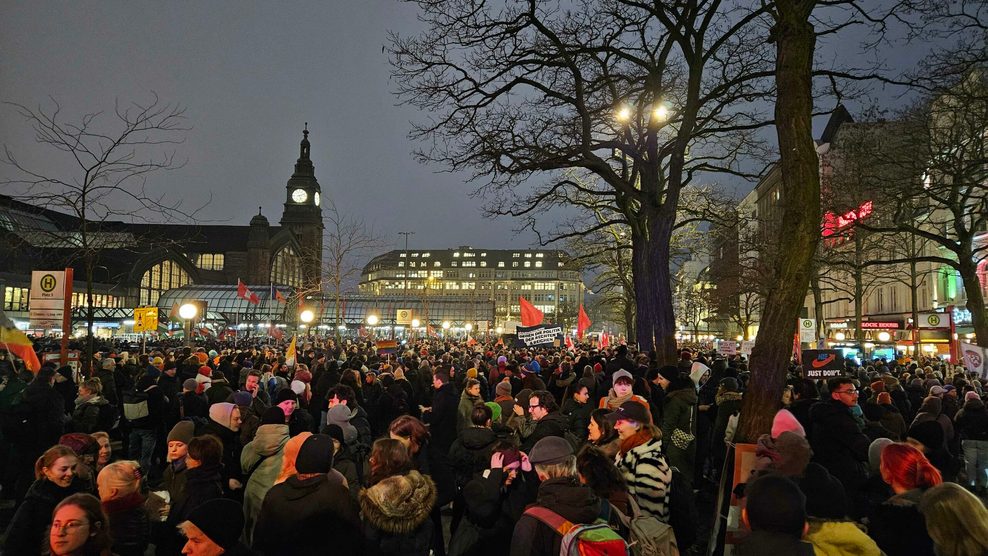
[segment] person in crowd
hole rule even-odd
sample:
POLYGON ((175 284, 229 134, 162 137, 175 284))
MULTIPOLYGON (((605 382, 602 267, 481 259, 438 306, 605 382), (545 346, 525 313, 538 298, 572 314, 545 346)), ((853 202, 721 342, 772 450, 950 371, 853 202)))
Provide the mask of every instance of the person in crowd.
POLYGON ((620 438, 612 423, 608 421, 608 417, 612 412, 605 409, 595 409, 591 413, 588 425, 588 443, 593 446, 601 450, 607 457, 612 459, 618 454, 620 447, 620 438))
POLYGON ((313 433, 303 433, 291 438, 286 443, 283 449, 282 466, 278 476, 275 481, 275 485, 283 483, 290 477, 294 476, 297 472, 295 465, 299 450, 304 442, 313 433))
POLYGON ((954 483, 943 483, 927 490, 919 501, 919 509, 924 517, 928 532, 934 543, 935 553, 940 556, 980 556, 988 554, 988 513, 983 502, 962 487, 954 483))
POLYGON ((743 398, 738 381, 733 377, 725 377, 720 379, 715 396, 716 417, 712 429, 710 439, 711 447, 710 452, 712 460, 712 468, 718 477, 723 465, 727 450, 725 439, 728 423, 731 416, 739 414, 743 398))
POLYGON ((587 439, 591 411, 595 408, 589 403, 590 397, 590 382, 584 378, 578 381, 574 380, 567 387, 563 395, 563 402, 560 409, 560 413, 569 419, 568 430, 582 440, 587 439))
POLYGON ((624 369, 619 369, 612 374, 611 387, 607 396, 600 399, 598 407, 614 411, 626 401, 635 401, 642 404, 649 410, 649 402, 643 397, 633 393, 634 377, 630 372, 624 369))
POLYGON ((868 533, 886 554, 907 554, 921 556, 935 554, 932 540, 927 532, 925 520, 918 506, 924 491, 942 483, 940 473, 919 450, 909 444, 894 443, 885 447, 881 453, 880 473, 883 479, 891 488, 894 494, 874 511, 868 518, 868 533))
POLYGON ((262 374, 257 370, 253 369, 249 369, 246 375, 243 390, 251 395, 251 406, 255 414, 261 415, 271 404, 271 400, 266 391, 260 387, 262 374))
MULTIPOLYGON (((589 487, 580 483, 573 448, 566 439, 556 436, 547 436, 537 442, 529 454, 529 459, 541 481, 534 506, 551 512, 574 524, 593 523, 601 513, 602 502, 589 487)), ((562 534, 531 512, 531 506, 517 521, 512 535, 510 556, 547 556, 560 554, 562 534)), ((625 402, 632 404, 644 410, 644 406, 636 402, 625 402)))
POLYGON ((943 412, 943 403, 941 397, 930 395, 925 398, 909 428, 911 428, 922 423, 930 421, 934 421, 938 423, 943 430, 943 436, 944 448, 948 448, 954 440, 955 434, 953 423, 950 417, 943 412))
POLYGON ((696 453, 696 419, 698 399, 693 381, 685 374, 675 374, 671 367, 662 367, 659 374, 668 381, 663 385, 665 396, 660 428, 665 444, 665 450, 670 466, 677 468, 689 484, 693 482, 696 453))
POLYGON ((109 430, 113 424, 112 419, 108 427, 106 422, 107 418, 113 419, 115 410, 101 394, 102 388, 99 378, 90 378, 81 383, 78 390, 78 396, 75 401, 72 416, 72 430, 88 434, 101 430, 109 430))
POLYGON ((812 429, 810 417, 810 410, 812 406, 820 401, 820 392, 815 381, 811 379, 803 379, 795 384, 794 389, 794 401, 788 409, 798 420, 805 430, 809 431, 812 429))
POLYGON ((95 468, 97 474, 108 464, 113 461, 113 453, 110 438, 108 433, 103 431, 92 432, 91 436, 98 442, 99 450, 95 468))
POLYGON ((209 405, 221 402, 226 402, 233 393, 234 389, 229 382, 223 372, 217 370, 212 372, 210 379, 210 386, 205 392, 206 397, 209 405))
POLYGON ((205 433, 213 435, 221 442, 223 449, 222 471, 224 482, 224 493, 236 499, 242 495, 243 485, 242 481, 243 477, 240 461, 241 446, 238 435, 241 424, 241 416, 238 406, 228 402, 221 402, 209 406, 209 422, 205 428, 205 433))
POLYGON ((538 441, 549 436, 564 437, 568 430, 569 423, 567 417, 561 414, 558 406, 553 395, 545 390, 533 391, 528 401, 528 415, 521 430, 522 441, 521 446, 522 451, 529 452, 538 441))
POLYGON ((113 556, 118 553, 111 550, 113 542, 110 535, 107 517, 102 508, 99 500, 90 494, 77 493, 67 497, 56 506, 51 516, 51 525, 48 536, 48 553, 52 556, 113 556))
POLYGON ((205 418, 208 416, 209 404, 205 395, 197 392, 198 384, 195 379, 189 378, 182 383, 182 391, 179 397, 179 416, 184 419, 196 417, 205 418))
MULTIPOLYGON (((633 511, 630 499, 631 495, 625 477, 621 471, 614 463, 613 458, 609 458, 599 449, 589 444, 583 446, 577 455, 576 463, 580 481, 590 487, 598 497, 609 502, 611 506, 627 516, 632 515, 633 511)), ((616 524, 614 520, 611 520, 612 525, 616 524)))
POLYGON ((262 503, 267 492, 274 484, 283 466, 284 447, 289 439, 289 427, 285 422, 285 415, 280 407, 274 406, 266 410, 254 439, 243 448, 240 457, 240 466, 246 481, 244 496, 245 532, 246 543, 251 544, 255 521, 260 512, 262 503))
POLYGON ((254 532, 253 547, 267 556, 306 554, 318 554, 326 551, 326 539, 333 539, 332 554, 357 556, 363 554, 363 540, 358 506, 349 493, 347 487, 333 475, 333 439, 322 434, 308 436, 300 447, 294 465, 296 473, 270 489, 264 499, 254 532), (287 544, 284 539, 293 539, 287 544))
POLYGON ((101 471, 97 479, 99 495, 104 510, 109 520, 108 527, 113 542, 112 551, 116 556, 143 556, 150 542, 150 524, 148 512, 145 508, 145 497, 140 493, 141 479, 139 464, 134 461, 120 461, 109 464, 101 471))
POLYGON ((96 493, 96 480, 97 474, 95 469, 99 451, 99 444, 92 436, 82 433, 68 433, 59 438, 59 444, 71 448, 78 458, 75 473, 76 477, 83 486, 83 491, 92 494, 96 493))
POLYGON ((153 373, 149 371, 138 378, 133 388, 129 389, 122 394, 122 398, 124 414, 129 421, 130 429, 128 440, 128 457, 132 460, 139 461, 143 469, 150 470, 157 441, 158 430, 163 427, 166 414, 166 407, 164 397, 156 383, 157 372, 153 373))
POLYGON ((361 491, 359 497, 366 554, 375 555, 428 556, 433 545, 433 525, 430 521, 430 514, 437 502, 437 489, 431 478, 412 469, 411 460, 403 444, 391 438, 382 438, 374 442, 370 458, 371 469, 368 488, 361 491))
MULTIPOLYGON (((357 431, 358 437, 351 447, 351 452, 362 461, 368 456, 372 441, 372 431, 368 414, 365 409, 359 406, 357 396, 353 388, 344 384, 339 384, 331 388, 327 395, 327 409, 331 409, 337 405, 343 405, 351 412, 349 422, 357 431)), ((352 372, 347 374, 352 377, 352 372)))
POLYGON ((505 376, 501 381, 496 384, 495 389, 495 396, 493 401, 501 407, 501 424, 507 425, 507 421, 513 413, 515 402, 512 392, 512 386, 510 380, 505 376))
MULTIPOLYGON (((167 436, 166 466, 162 474, 160 488, 168 493, 168 505, 179 505, 186 495, 187 467, 188 444, 194 436, 194 423, 189 420, 182 420, 175 424, 167 436)), ((163 517, 167 518, 168 508, 163 506, 159 511, 163 517)))
POLYGON ((458 435, 464 429, 471 426, 471 416, 474 406, 483 402, 481 395, 481 386, 480 381, 474 378, 467 379, 459 400, 457 411, 457 419, 456 430, 458 435))
POLYGON ((156 549, 156 553, 160 556, 171 555, 179 552, 184 543, 178 533, 178 526, 188 519, 194 510, 209 501, 223 497, 223 489, 221 472, 223 455, 223 446, 221 441, 213 435, 195 436, 190 440, 186 457, 186 480, 185 497, 171 502, 166 522, 156 524, 153 531, 156 549))
POLYGON ((968 486, 973 489, 981 496, 988 494, 988 410, 976 391, 970 391, 965 394, 963 407, 958 411, 955 417, 955 427, 961 439, 961 445, 966 466, 968 486))
POLYGON ((450 449, 449 457, 455 473, 458 488, 462 488, 473 475, 486 469, 495 444, 499 439, 491 428, 493 412, 487 405, 479 404, 471 410, 470 427, 461 430, 450 449))
POLYGON ((331 438, 333 445, 333 469, 343 477, 344 483, 349 489, 351 495, 354 501, 357 501, 357 496, 361 487, 360 478, 360 474, 357 463, 351 458, 349 452, 346 448, 346 444, 343 431, 339 426, 333 425, 327 425, 323 433, 331 438))
POLYGON ((84 486, 75 473, 78 459, 70 447, 55 445, 44 452, 35 463, 35 481, 30 487, 23 501, 17 509, 8 527, 3 545, 5 554, 22 556, 37 555, 41 553, 45 529, 51 521, 54 509, 64 499, 83 490, 84 486))
POLYGON ((664 522, 669 522, 669 496, 672 479, 672 471, 662 451, 662 432, 649 422, 649 413, 640 403, 629 401, 613 412, 609 418, 620 439, 617 466, 624 477, 629 491, 636 499, 643 513, 654 517, 664 522))
POLYGON ((430 460, 429 455, 431 440, 430 428, 427 428, 423 422, 410 415, 404 415, 394 420, 388 427, 388 433, 389 437, 402 443, 406 448, 412 461, 413 468, 425 474, 430 474, 430 460))
POLYGON ((8 410, 15 416, 16 426, 5 427, 4 436, 13 446, 10 460, 16 477, 15 497, 21 500, 34 480, 31 465, 48 449, 57 443, 64 431, 65 403, 64 399, 54 388, 56 374, 53 365, 44 365, 23 391, 21 401, 8 410))
POLYGON ((814 549, 812 545, 801 540, 808 528, 805 497, 797 485, 787 478, 779 475, 768 474, 757 478, 746 486, 745 493, 746 500, 741 515, 742 522, 752 532, 737 547, 737 555, 742 556, 785 555, 802 556, 814 556, 814 549))
POLYGON ((186 520, 179 525, 182 533, 186 540, 181 553, 192 556, 211 556, 215 555, 232 556, 249 556, 256 554, 239 541, 245 520, 239 504, 231 499, 217 498, 203 503, 192 511, 186 520))
MULTIPOLYGON (((852 408, 857 407, 858 391, 851 379, 840 377, 829 380, 828 385, 830 398, 813 405, 810 410, 811 429, 809 438, 815 461, 824 467, 844 485, 845 492, 854 493, 867 481, 866 468, 869 446, 871 441, 862 431, 852 413, 852 408)), ((852 506, 852 515, 856 515, 852 506)))

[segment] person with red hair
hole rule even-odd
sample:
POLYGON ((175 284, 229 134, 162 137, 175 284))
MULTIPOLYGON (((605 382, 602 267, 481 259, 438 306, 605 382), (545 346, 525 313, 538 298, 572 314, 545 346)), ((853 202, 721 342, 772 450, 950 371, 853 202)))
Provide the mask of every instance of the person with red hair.
POLYGON ((894 494, 874 511, 868 520, 868 532, 885 554, 935 555, 933 542, 927 531, 925 519, 919 509, 919 503, 925 490, 943 483, 940 473, 919 449, 904 443, 893 443, 885 447, 881 453, 880 472, 883 479, 891 488, 894 494))

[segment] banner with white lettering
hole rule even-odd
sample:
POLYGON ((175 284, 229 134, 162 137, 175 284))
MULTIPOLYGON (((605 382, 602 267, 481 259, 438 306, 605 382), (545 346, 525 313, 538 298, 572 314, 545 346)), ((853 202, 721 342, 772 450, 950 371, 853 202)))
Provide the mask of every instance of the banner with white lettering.
POLYGON ((980 378, 988 378, 988 349, 975 345, 961 342, 960 345, 961 358, 965 367, 970 372, 977 373, 980 378))
POLYGON ((557 338, 562 336, 562 326, 558 325, 536 325, 538 326, 525 327, 519 326, 516 330, 518 340, 528 347, 551 346, 557 338))

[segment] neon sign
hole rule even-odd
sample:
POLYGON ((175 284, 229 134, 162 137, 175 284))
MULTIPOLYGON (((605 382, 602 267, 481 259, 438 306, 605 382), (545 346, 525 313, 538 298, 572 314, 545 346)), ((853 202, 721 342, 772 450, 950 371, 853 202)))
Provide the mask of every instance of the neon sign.
POLYGON ((862 220, 870 216, 873 212, 873 201, 866 201, 857 208, 841 215, 836 215, 831 212, 826 212, 823 217, 822 237, 826 238, 836 235, 854 225, 855 222, 862 220))

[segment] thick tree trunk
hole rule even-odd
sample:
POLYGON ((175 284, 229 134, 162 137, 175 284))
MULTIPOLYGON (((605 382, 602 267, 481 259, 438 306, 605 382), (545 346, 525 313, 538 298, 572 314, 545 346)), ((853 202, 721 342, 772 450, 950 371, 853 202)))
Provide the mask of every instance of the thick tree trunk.
POLYGON ((778 242, 778 256, 774 263, 774 270, 751 360, 751 376, 743 402, 737 439, 741 442, 753 442, 760 434, 769 432, 773 417, 780 405, 798 317, 807 291, 812 263, 820 232, 820 185, 817 154, 812 134, 812 110, 811 75, 815 41, 814 29, 809 20, 815 2, 794 0, 778 3, 776 21, 772 34, 777 46, 776 81, 778 94, 775 114, 780 153, 782 217, 778 242))
POLYGON ((972 254, 962 252, 960 258, 961 262, 958 269, 964 286, 967 300, 966 305, 971 314, 972 323, 976 337, 977 345, 988 348, 988 313, 985 308, 985 299, 977 273, 977 269, 972 254))
POLYGON ((677 347, 675 339, 675 318, 672 305, 671 276, 669 265, 670 245, 673 221, 651 215, 644 218, 643 226, 645 233, 633 232, 632 272, 635 288, 636 312, 636 337, 641 350, 645 352, 654 349, 660 363, 674 363, 677 358, 677 347))

